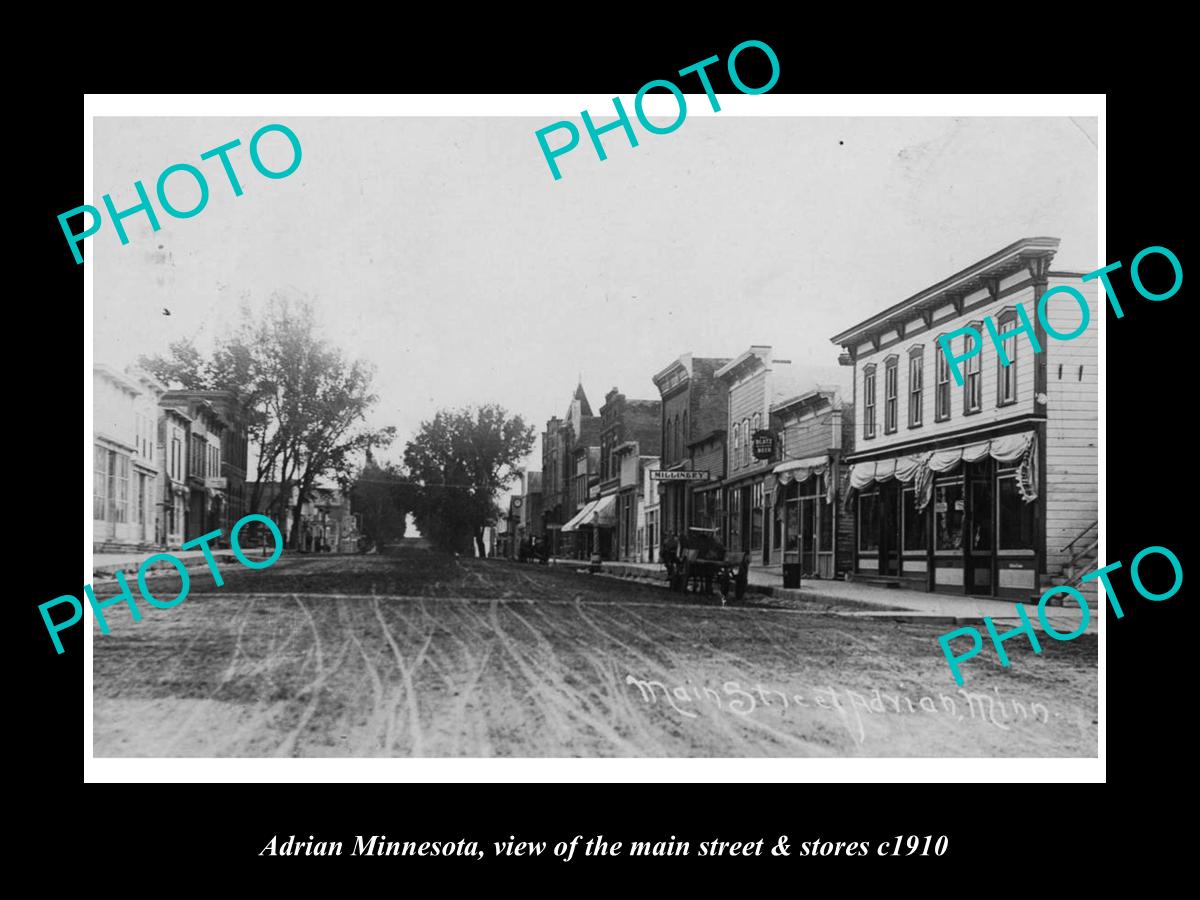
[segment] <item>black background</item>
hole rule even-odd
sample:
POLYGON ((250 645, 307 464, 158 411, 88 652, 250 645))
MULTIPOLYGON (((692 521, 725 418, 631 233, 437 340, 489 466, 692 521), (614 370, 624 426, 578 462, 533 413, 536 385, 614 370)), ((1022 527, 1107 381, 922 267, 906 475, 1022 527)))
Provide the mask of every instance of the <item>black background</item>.
MULTIPOLYGON (((81 399, 82 280, 55 217, 81 203, 82 94, 65 86, 24 100, 38 139, 26 147, 17 186, 27 191, 9 259, 18 273, 10 342, 10 394, 17 402, 9 443, 24 464, 8 532, 17 586, 9 603, 26 655, 9 677, 24 719, 8 733, 22 794, 16 829, 31 847, 60 863, 79 855, 92 862, 77 874, 157 888, 321 882, 414 891, 423 873, 437 886, 483 875, 488 886, 611 884, 643 893, 650 882, 623 882, 624 869, 640 869, 668 890, 683 881, 766 889, 759 876, 781 875, 798 888, 893 884, 913 878, 939 890, 975 890, 981 877, 1020 890, 1076 877, 1080 869, 1153 846, 1155 855, 1171 856, 1172 833, 1155 808, 1180 790, 1178 764, 1191 748, 1178 742, 1191 717, 1191 681, 1185 673, 1187 587, 1162 604, 1137 598, 1128 579, 1128 562, 1148 544, 1169 546, 1189 573, 1190 457, 1194 376, 1185 287, 1170 300, 1156 304, 1140 298, 1129 283, 1128 263, 1144 246, 1166 245, 1188 269, 1183 229, 1186 142, 1178 130, 1183 101, 1157 55, 1093 69, 1100 34, 1048 35, 1046 23, 1013 21, 1008 40, 975 31, 956 36, 892 32, 887 23, 733 28, 660 40, 620 19, 605 31, 574 27, 514 40, 515 23, 475 38, 414 31, 364 44, 359 23, 355 44, 282 29, 268 58, 221 41, 204 67, 161 60, 149 71, 98 72, 91 91, 350 91, 633 94, 643 83, 715 54, 723 61, 709 70, 719 97, 733 92, 722 64, 732 46, 750 37, 768 42, 779 56, 782 77, 771 93, 1107 91, 1107 259, 1126 264, 1113 278, 1126 317, 1107 312, 1107 559, 1126 562, 1113 580, 1127 615, 1106 620, 1108 777, 1113 792, 1101 797, 1094 786, 1057 784, 799 785, 86 785, 82 782, 82 628, 63 633, 66 654, 56 656, 35 607, 48 598, 81 591, 78 522, 81 399), (560 840, 603 833, 607 839, 763 839, 881 841, 898 834, 949 835, 951 851, 942 858, 587 859, 455 860, 258 858, 272 834, 343 840, 378 832, 399 840, 560 840), (975 876, 972 881, 941 882, 949 869, 975 876)), ((738 59, 748 85, 767 80, 753 50, 738 59)), ((1039 763, 1052 779, 1074 770, 1071 760, 1039 763)), ((1156 261, 1170 283, 1164 260, 1148 260, 1143 277, 1154 285, 1156 261)), ((1142 575, 1154 587, 1153 559, 1142 575)))

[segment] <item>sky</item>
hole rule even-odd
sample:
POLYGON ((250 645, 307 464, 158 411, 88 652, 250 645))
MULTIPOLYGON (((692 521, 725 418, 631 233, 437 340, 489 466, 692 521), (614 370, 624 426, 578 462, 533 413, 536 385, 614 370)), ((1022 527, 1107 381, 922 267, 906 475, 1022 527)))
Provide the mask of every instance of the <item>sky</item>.
MULTIPOLYGON (((109 221, 86 245, 95 260, 95 361, 122 367, 187 335, 205 341, 234 323, 240 303, 261 304, 276 289, 310 296, 329 340, 377 366, 371 426, 395 425, 399 439, 382 457, 399 461, 406 440, 439 408, 495 401, 542 430, 548 417, 563 415, 580 378, 596 413, 612 386, 633 398, 658 398, 651 376, 681 354, 734 357, 753 344, 767 344, 798 365, 836 365, 831 336, 1025 236, 1060 237, 1054 269, 1084 272, 1097 268, 1096 121, 1083 118, 793 118, 717 116, 690 119, 668 136, 642 133, 632 149, 619 129, 604 136, 608 159, 599 162, 584 133, 580 147, 558 159, 564 177, 553 180, 533 134, 553 118, 96 118, 94 137, 96 206, 107 192, 119 210, 136 204, 133 182, 140 178, 152 195, 160 171, 177 162, 196 164, 208 177, 210 201, 194 218, 174 219, 161 212, 157 233, 140 212, 124 221, 131 243, 121 246, 109 221), (270 181, 253 170, 246 147, 257 127, 277 120, 294 130, 302 145, 302 164, 287 178, 270 181), (201 153, 236 138, 243 144, 229 155, 245 191, 235 198, 217 160, 199 161, 201 153)), ((261 145, 264 164, 282 170, 292 158, 285 138, 273 133, 261 145)), ((171 176, 167 195, 179 209, 193 206, 198 192, 186 174, 171 176)), ((537 444, 529 467, 541 468, 537 444)))

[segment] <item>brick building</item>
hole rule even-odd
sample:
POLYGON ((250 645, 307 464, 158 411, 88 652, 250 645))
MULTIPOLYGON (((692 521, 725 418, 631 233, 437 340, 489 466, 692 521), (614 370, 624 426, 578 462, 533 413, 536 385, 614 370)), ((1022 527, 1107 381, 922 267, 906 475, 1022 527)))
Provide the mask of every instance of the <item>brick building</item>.
POLYGON ((661 400, 630 400, 615 387, 607 394, 600 412, 599 502, 593 512, 606 521, 608 506, 615 506, 611 525, 601 524, 598 539, 602 558, 636 560, 638 552, 637 531, 639 490, 643 459, 658 459, 661 442, 661 400))
POLYGON ((715 377, 715 372, 727 363, 729 359, 696 357, 691 354, 684 354, 669 364, 652 377, 660 393, 662 408, 660 469, 663 478, 660 482, 660 537, 673 532, 684 533, 690 521, 689 513, 691 493, 697 482, 679 477, 672 480, 667 473, 689 470, 692 462, 688 446, 698 438, 727 427, 727 389, 715 377))

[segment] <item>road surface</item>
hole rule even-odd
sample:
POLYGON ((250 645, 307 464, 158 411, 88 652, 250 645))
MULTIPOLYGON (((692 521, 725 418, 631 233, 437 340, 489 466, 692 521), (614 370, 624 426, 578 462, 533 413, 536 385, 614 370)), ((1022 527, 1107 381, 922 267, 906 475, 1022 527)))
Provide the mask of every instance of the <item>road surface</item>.
MULTIPOLYGON (((169 611, 145 607, 142 623, 128 621, 122 607, 111 607, 112 634, 94 639, 94 750, 96 756, 469 756, 474 757, 705 756, 1096 756, 1097 680, 1095 636, 1045 644, 1041 655, 1010 641, 1011 669, 980 657, 966 667, 966 690, 957 690, 935 639, 947 626, 888 622, 817 610, 704 605, 651 586, 576 571, 410 551, 397 556, 286 557, 268 571, 223 567, 226 584, 217 589, 205 573, 192 576, 193 594, 169 611)), ((177 579, 151 579, 151 589, 168 598, 177 594, 177 579)))

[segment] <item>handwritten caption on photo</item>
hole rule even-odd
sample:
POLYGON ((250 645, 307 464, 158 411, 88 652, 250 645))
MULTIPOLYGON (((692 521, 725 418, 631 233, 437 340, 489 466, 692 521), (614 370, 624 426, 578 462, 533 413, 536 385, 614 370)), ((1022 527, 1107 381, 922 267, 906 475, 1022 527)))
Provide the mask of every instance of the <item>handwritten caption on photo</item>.
MULTIPOLYGON (((690 684, 671 687, 660 681, 627 674, 625 684, 636 687, 647 705, 657 705, 661 694, 662 703, 686 718, 699 717, 692 705, 731 712, 740 717, 750 716, 756 709, 768 707, 787 710, 791 707, 814 708, 835 712, 850 735, 860 745, 865 742, 866 734, 862 713, 877 715, 892 712, 905 715, 924 713, 947 715, 957 721, 965 720, 954 697, 938 694, 940 704, 928 696, 922 696, 915 705, 911 698, 874 689, 873 696, 841 688, 847 702, 839 700, 839 690, 827 686, 814 689, 810 698, 757 684, 743 688, 738 681, 731 680, 721 683, 722 690, 690 684)), ((959 690, 966 714, 1003 730, 1009 730, 1008 720, 1017 721, 1018 710, 1022 721, 1039 722, 1046 725, 1049 719, 1049 710, 1041 703, 1026 704, 1010 700, 1011 714, 994 688, 995 696, 984 693, 959 690)))
MULTIPOLYGON (((161 609, 173 608, 185 600, 190 590, 190 577, 184 562, 170 553, 156 553, 143 560, 138 570, 136 578, 140 594, 151 606, 161 609), (157 562, 167 562, 178 571, 181 581, 180 593, 169 601, 158 599, 151 594, 146 583, 147 573, 157 562)), ((237 561, 246 568, 260 570, 272 566, 282 556, 283 540, 280 530, 274 521, 261 514, 249 514, 240 519, 232 528, 229 538, 230 547, 237 561), (260 561, 253 561, 246 556, 238 540, 239 532, 248 522, 260 522, 271 532, 275 545, 271 555, 260 561)), ((39 611, 58 654, 65 652, 58 633, 79 623, 83 615, 83 605, 75 595, 63 595, 39 605, 39 611), (73 607, 73 614, 68 620, 56 623, 51 620, 50 608, 67 603, 73 607)), ((141 622, 142 615, 126 581, 124 572, 117 570, 114 575, 121 592, 113 598, 97 600, 91 584, 82 589, 105 636, 112 631, 102 611, 120 602, 127 602, 133 622, 141 622)), ((217 529, 180 545, 182 550, 200 548, 217 587, 223 586, 224 582, 209 544, 221 536, 221 530, 217 529)))
MULTIPOLYGON (((192 218, 204 210, 208 203, 210 194, 207 180, 199 168, 189 163, 180 162, 169 166, 159 174, 156 185, 156 193, 160 206, 171 217, 179 219, 192 218), (176 173, 185 173, 195 180, 199 197, 191 209, 179 209, 168 200, 166 190, 167 178, 176 173)), ((302 154, 300 142, 295 133, 285 125, 273 123, 259 128, 250 139, 249 154, 254 168, 264 177, 274 180, 285 178, 295 172, 300 165, 302 154), (273 132, 281 133, 290 143, 293 159, 285 168, 278 170, 269 169, 262 160, 259 145, 264 136, 273 132)), ((78 246, 82 241, 98 233, 104 221, 101 211, 93 205, 84 204, 56 217, 78 265, 84 261, 78 246), (68 219, 80 214, 92 216, 92 224, 78 233, 72 232, 68 219)), ((110 194, 103 194, 102 201, 121 244, 129 245, 129 238, 122 221, 139 212, 144 212, 153 232, 160 231, 161 224, 141 179, 134 181, 133 186, 140 203, 118 212, 110 194)), ((235 197, 243 196, 244 190, 229 156, 230 152, 241 145, 240 139, 235 139, 212 149, 202 152, 199 158, 203 161, 218 157, 235 197)))
MULTIPOLYGON (((1070 585, 1059 585, 1049 589, 1042 594, 1037 607, 1039 621, 1044 632, 1056 641, 1071 641, 1083 634, 1090 623, 1091 612, 1083 593, 1070 585), (1053 596, 1060 593, 1069 594, 1081 609, 1081 621, 1075 630, 1067 633, 1056 631, 1046 617, 1046 605, 1053 596)), ((1159 546, 1152 546, 1144 549, 1133 558, 1129 571, 1131 580, 1138 593, 1148 600, 1159 602, 1173 597, 1181 588, 1183 575, 1181 563, 1172 550, 1159 546), (1139 566, 1149 554, 1161 555, 1170 562, 1174 576, 1174 585, 1165 592, 1157 593, 1147 590, 1140 576, 1139 566)), ((973 626, 966 626, 946 633, 937 639, 957 685, 961 687, 964 683, 959 664, 978 655, 983 649, 982 634, 973 626), (951 653, 950 641, 960 636, 972 637, 973 645, 967 652, 957 655, 951 653)), ((1002 667, 1008 668, 1011 663, 1003 643, 1025 633, 1035 654, 1041 654, 1041 645, 1022 604, 1016 602, 1015 608, 1022 625, 1000 634, 997 630, 992 617, 983 615, 982 619, 1002 667)), ((1122 567, 1122 563, 1117 561, 1082 576, 1081 582, 1100 580, 1117 619, 1124 618, 1124 612, 1110 580, 1110 573, 1122 567)))

